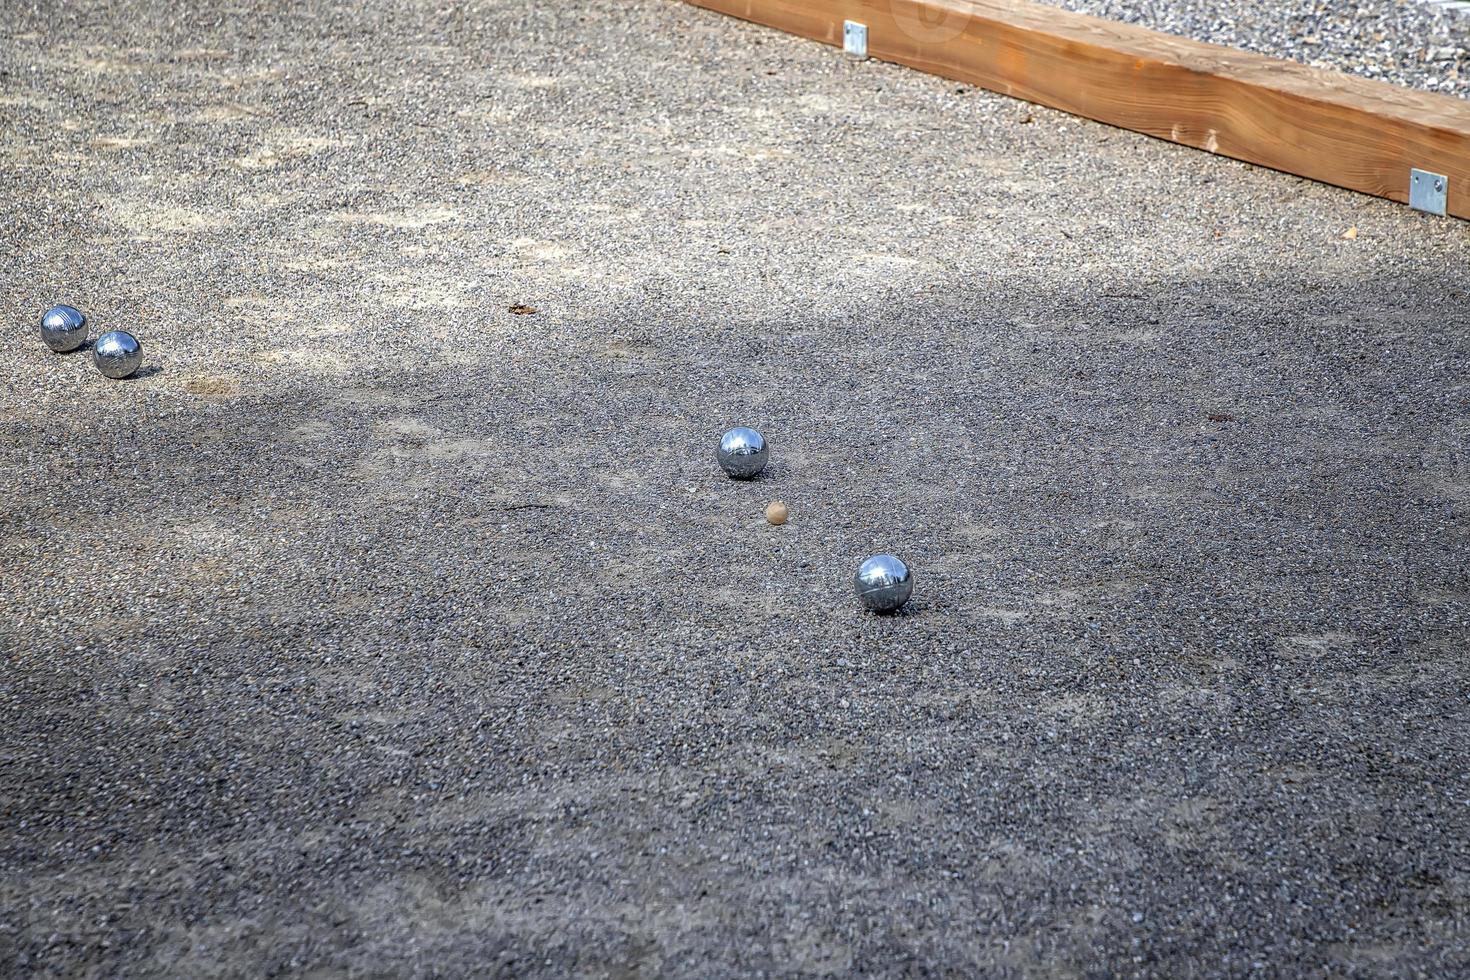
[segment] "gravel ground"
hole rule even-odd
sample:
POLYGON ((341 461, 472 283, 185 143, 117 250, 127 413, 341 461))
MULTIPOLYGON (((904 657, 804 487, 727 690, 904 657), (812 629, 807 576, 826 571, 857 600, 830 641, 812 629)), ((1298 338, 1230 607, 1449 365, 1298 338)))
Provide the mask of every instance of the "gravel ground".
POLYGON ((1147 0, 1042 0, 1073 10, 1141 25, 1179 35, 1414 87, 1470 98, 1470 13, 1413 0, 1147 0))
POLYGON ((242 4, 4 5, 0 318, 13 340, 0 370, 0 801, 0 971, 10 975, 875 975, 1450 976, 1470 971, 1470 664, 1468 225, 1090 124, 660 0, 242 4), (56 300, 144 339, 146 372, 120 383, 40 346, 34 322, 56 300), (862 615, 848 590, 858 560, 889 549, 916 567, 916 600, 896 618, 862 615), (764 428, 775 458, 763 480, 734 484, 712 462, 718 431, 735 422, 764 428), (760 514, 777 497, 793 515, 775 529, 760 514))

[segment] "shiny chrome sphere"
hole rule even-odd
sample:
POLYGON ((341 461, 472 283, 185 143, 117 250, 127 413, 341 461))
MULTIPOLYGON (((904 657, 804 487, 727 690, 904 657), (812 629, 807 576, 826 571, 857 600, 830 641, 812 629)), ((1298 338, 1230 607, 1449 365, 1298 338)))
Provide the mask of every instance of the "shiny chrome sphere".
POLYGON ((892 555, 882 554, 871 557, 862 563, 855 577, 855 590, 858 598, 865 608, 874 612, 885 613, 896 611, 909 600, 913 589, 912 573, 904 562, 892 555))
POLYGON ((59 353, 73 351, 86 342, 88 332, 86 318, 80 311, 68 305, 57 305, 46 311, 41 320, 40 330, 43 340, 52 351, 59 353))
POLYGON ((758 431, 744 427, 737 427, 726 432, 721 439, 717 454, 719 464, 726 474, 735 479, 752 479, 767 466, 768 448, 764 439, 758 431))
POLYGON ((121 379, 132 375, 142 363, 142 348, 140 342, 132 335, 124 331, 109 331, 98 338, 93 348, 93 361, 100 372, 108 378, 121 379))

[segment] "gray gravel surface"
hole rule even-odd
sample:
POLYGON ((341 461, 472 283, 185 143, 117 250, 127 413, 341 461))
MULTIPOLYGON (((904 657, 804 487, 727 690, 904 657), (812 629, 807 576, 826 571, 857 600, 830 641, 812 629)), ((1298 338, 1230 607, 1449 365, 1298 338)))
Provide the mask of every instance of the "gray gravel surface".
POLYGON ((659 0, 364 3, 6 4, 0 12, 4 360, 0 371, 0 971, 10 975, 874 975, 1449 976, 1470 971, 1470 665, 1468 226, 1095 125, 659 0), (146 371, 120 383, 40 344, 39 311, 60 300, 144 339, 146 371), (858 560, 884 550, 910 561, 919 585, 905 615, 864 616, 848 591, 858 560), (716 470, 714 440, 729 423, 761 426, 774 448, 765 478, 736 484, 716 470), (777 529, 760 512, 777 497, 793 512, 777 529))
POLYGON ((1415 0, 1041 0, 1062 7, 1201 40, 1460 97, 1470 97, 1470 13, 1415 0))

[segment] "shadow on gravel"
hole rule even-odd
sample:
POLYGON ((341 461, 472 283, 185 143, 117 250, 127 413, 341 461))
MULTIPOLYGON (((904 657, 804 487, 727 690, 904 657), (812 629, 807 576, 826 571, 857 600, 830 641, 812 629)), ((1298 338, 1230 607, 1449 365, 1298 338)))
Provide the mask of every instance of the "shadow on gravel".
POLYGON ((1334 972, 1383 956, 1404 972, 1455 973, 1464 901, 1465 668, 1458 649, 1470 617, 1467 297, 1450 272, 1325 283, 1284 271, 1274 279, 1042 285, 1021 277, 891 294, 842 316, 791 309, 767 323, 732 323, 695 311, 620 309, 462 367, 273 386, 209 403, 160 386, 147 423, 83 401, 58 440, 54 420, 9 418, 10 463, 33 467, 34 492, 4 503, 0 555, 11 574, 0 779, 13 817, 0 837, 5 971, 248 970, 504 966, 534 973, 656 961, 680 972, 891 962, 964 970, 1249 971, 1251 963, 1334 972), (895 549, 915 566, 919 593, 911 615, 863 617, 845 591, 858 558, 895 549), (755 487, 720 479, 710 457, 717 432, 734 421, 761 425, 780 463, 755 487), (790 525, 767 528, 759 511, 770 496, 792 505, 790 525))

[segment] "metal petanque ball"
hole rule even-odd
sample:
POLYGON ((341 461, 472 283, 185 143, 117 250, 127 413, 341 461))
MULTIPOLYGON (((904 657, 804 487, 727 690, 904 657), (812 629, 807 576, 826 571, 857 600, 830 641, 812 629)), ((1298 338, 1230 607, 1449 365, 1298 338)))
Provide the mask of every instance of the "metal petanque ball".
POLYGON ((734 479, 751 479, 760 473, 767 466, 768 448, 764 439, 758 431, 745 427, 736 427, 725 433, 721 439, 717 454, 718 461, 725 473, 734 479))
POLYGON ((121 379, 132 375, 142 363, 142 346, 133 335, 124 331, 110 331, 100 336, 94 345, 93 352, 93 361, 100 372, 108 378, 121 379))
POLYGON ((881 554, 871 557, 862 563, 855 577, 855 591, 860 602, 869 610, 881 613, 895 612, 910 599, 913 588, 912 573, 904 562, 892 555, 881 554))
POLYGON ((88 332, 86 318, 80 311, 68 305, 56 305, 43 314, 40 327, 42 339, 53 352, 62 353, 73 351, 86 342, 88 332))

